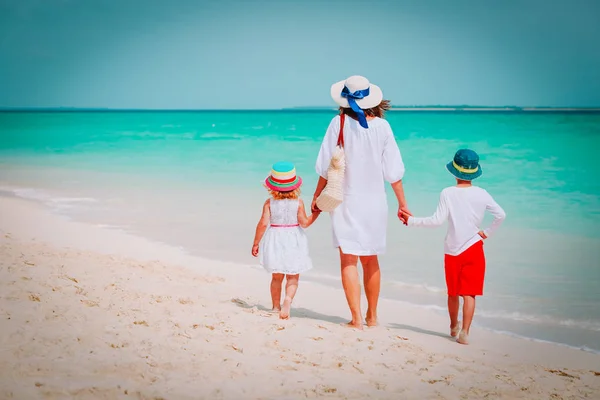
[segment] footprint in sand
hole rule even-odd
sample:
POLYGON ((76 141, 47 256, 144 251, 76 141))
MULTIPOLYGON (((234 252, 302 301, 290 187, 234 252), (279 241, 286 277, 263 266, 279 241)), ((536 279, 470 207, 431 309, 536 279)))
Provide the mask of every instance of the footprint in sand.
POLYGON ((99 307, 99 303, 97 301, 89 300, 85 299, 87 300, 80 300, 82 304, 83 304, 88 307, 99 307))

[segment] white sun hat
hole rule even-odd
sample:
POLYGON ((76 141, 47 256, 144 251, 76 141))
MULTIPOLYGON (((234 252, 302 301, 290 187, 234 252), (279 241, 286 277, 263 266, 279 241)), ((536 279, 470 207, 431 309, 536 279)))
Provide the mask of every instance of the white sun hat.
POLYGON ((337 104, 344 108, 351 108, 347 98, 341 94, 345 90, 350 94, 355 94, 354 99, 356 104, 363 110, 372 108, 378 106, 383 99, 382 90, 377 86, 369 82, 369 80, 362 76, 357 75, 349 77, 345 80, 335 83, 331 87, 331 97, 337 104))

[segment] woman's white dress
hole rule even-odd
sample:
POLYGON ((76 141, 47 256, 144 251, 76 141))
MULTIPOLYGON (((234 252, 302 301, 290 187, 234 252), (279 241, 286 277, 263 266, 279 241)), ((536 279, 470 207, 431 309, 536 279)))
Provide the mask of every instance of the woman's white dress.
POLYGON ((270 273, 279 273, 293 275, 307 271, 312 268, 312 263, 309 254, 308 240, 303 228, 299 227, 297 217, 299 205, 299 199, 276 200, 272 199, 270 201, 270 226, 265 233, 259 247, 259 259, 262 266, 270 273))
MULTIPOLYGON (((359 125, 358 121, 346 116, 344 128, 344 145, 346 166, 344 181, 344 200, 331 214, 334 247, 341 247, 342 253, 357 255, 374 255, 383 254, 386 249, 386 237, 388 214, 388 208, 385 189, 385 181, 393 183, 402 179, 405 171, 400 151, 394 137, 391 127, 385 119, 377 118, 368 121, 369 128, 365 129, 359 125)), ((327 170, 338 139, 340 123, 340 115, 332 119, 322 143, 316 164, 316 172, 327 180, 327 170)))

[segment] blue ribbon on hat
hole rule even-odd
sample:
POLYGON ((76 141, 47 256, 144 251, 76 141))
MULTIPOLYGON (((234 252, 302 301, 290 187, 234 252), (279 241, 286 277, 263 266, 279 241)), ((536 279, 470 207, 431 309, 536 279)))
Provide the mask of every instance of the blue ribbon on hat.
POLYGON ((359 123, 363 128, 368 128, 366 117, 363 110, 360 108, 356 102, 357 99, 362 99, 368 96, 371 88, 367 88, 362 90, 358 90, 352 93, 351 94, 349 90, 345 85, 341 93, 341 97, 346 98, 351 108, 357 115, 359 123))

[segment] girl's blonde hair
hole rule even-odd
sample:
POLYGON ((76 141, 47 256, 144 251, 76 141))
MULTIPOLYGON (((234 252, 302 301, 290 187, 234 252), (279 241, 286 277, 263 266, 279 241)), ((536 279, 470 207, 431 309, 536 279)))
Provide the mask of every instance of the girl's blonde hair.
POLYGON ((298 199, 300 195, 300 188, 298 188, 292 191, 284 192, 283 192, 271 190, 269 188, 269 192, 273 199, 277 200, 294 199, 298 199))

